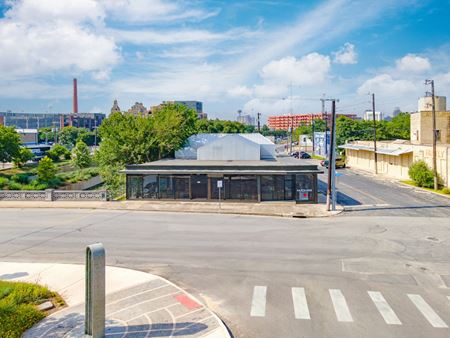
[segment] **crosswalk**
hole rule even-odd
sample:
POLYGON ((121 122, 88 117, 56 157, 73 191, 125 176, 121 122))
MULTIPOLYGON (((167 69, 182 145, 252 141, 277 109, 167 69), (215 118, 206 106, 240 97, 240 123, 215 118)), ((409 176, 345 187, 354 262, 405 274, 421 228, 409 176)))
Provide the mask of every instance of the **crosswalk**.
MULTIPOLYGON (((448 328, 447 324, 420 294, 405 294, 405 299, 409 301, 417 311, 417 314, 421 315, 433 328, 448 328)), ((388 325, 395 325, 399 326, 403 324, 392 307, 380 291, 373 291, 371 290, 367 292, 367 298, 373 305, 373 309, 377 311, 384 322, 388 325)), ((339 289, 328 289, 329 303, 333 309, 337 322, 352 323, 354 320, 347 300, 343 292, 339 289)), ((310 307, 308 303, 307 290, 302 287, 292 287, 291 291, 293 311, 295 319, 304 320, 311 320, 313 316, 311 316, 310 307)), ((254 286, 250 314, 251 317, 266 317, 266 307, 268 292, 268 286, 254 286)), ((446 300, 450 309, 450 295, 446 300)), ((321 306, 327 306, 327 304, 321 304, 321 306)))

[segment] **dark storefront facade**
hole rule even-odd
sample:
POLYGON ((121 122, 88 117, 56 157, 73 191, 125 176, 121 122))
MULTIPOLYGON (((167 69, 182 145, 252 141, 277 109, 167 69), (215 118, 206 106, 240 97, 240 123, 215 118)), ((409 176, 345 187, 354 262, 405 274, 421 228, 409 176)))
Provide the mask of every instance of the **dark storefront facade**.
POLYGON ((206 164, 191 163, 199 161, 174 160, 170 161, 159 161, 147 164, 127 166, 125 171, 127 178, 127 199, 134 200, 142 199, 147 200, 157 199, 162 200, 218 200, 220 195, 220 199, 226 201, 295 201, 299 203, 317 203, 317 175, 320 171, 316 165, 280 164, 275 165, 269 161, 249 161, 259 163, 232 163, 226 161, 221 165, 217 163, 206 164))

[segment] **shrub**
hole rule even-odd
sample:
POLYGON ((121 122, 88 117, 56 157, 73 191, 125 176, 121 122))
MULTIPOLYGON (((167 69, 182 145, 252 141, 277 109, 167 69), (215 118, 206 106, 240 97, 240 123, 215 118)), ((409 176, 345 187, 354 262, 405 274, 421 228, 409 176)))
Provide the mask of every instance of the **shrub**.
POLYGON ((2 189, 7 186, 8 186, 9 182, 9 180, 5 177, 0 177, 0 189, 2 189))
POLYGON ((445 194, 449 194, 450 196, 450 188, 446 188, 448 187, 444 188, 443 187, 442 192, 445 194))
POLYGON ((412 164, 409 169, 408 173, 410 177, 418 187, 433 188, 434 186, 434 176, 432 171, 424 161, 417 161, 412 164))
POLYGON ((72 161, 74 165, 78 168, 85 168, 89 167, 92 161, 89 149, 87 145, 82 141, 78 141, 76 144, 72 154, 72 161))
POLYGON ((23 174, 17 174, 12 176, 11 179, 12 180, 15 182, 22 184, 28 184, 30 175, 21 173, 23 174))
POLYGON ((22 184, 12 181, 9 181, 8 188, 10 190, 21 190, 22 188, 22 184))
POLYGON ((47 156, 40 160, 40 161, 37 168, 37 173, 38 177, 41 182, 48 182, 54 179, 55 178, 57 169, 52 159, 47 156))

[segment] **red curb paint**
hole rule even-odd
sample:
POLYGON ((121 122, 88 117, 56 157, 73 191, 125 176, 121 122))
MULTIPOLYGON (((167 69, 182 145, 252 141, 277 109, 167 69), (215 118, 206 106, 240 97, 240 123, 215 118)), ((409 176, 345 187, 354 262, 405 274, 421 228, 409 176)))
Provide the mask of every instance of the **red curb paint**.
POLYGON ((175 299, 183 305, 190 310, 195 309, 200 307, 202 306, 190 298, 186 295, 182 294, 183 295, 178 295, 174 297, 175 299))

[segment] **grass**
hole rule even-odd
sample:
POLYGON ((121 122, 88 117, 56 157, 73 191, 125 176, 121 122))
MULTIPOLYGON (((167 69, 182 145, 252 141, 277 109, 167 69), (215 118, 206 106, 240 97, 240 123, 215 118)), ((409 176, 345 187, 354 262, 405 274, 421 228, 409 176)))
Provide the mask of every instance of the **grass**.
POLYGON ((401 182, 405 184, 429 191, 437 193, 448 196, 449 194, 450 196, 450 189, 448 188, 444 188, 437 190, 436 190, 432 188, 419 187, 414 181, 410 180, 402 180, 401 182))
POLYGON ((317 155, 312 155, 313 160, 314 159, 321 160, 325 160, 325 157, 324 157, 317 155))
POLYGON ((5 338, 20 338, 24 332, 45 317, 46 313, 38 310, 36 306, 50 299, 57 308, 65 305, 63 299, 57 294, 49 290, 45 287, 39 285, 28 283, 18 282, 0 281, 0 337, 5 338))

